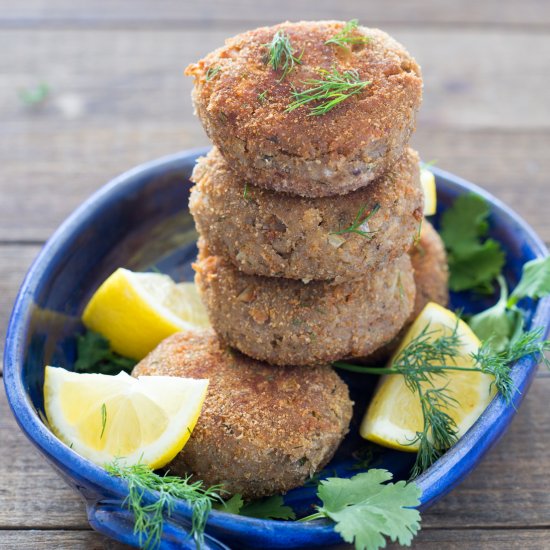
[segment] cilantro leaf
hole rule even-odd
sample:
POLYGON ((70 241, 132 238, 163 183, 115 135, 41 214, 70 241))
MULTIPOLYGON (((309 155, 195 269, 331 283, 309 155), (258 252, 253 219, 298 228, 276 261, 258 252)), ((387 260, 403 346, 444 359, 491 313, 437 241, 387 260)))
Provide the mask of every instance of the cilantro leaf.
POLYGON ((111 375, 115 375, 122 371, 130 372, 137 362, 132 359, 124 357, 112 351, 108 340, 98 333, 89 331, 82 335, 77 335, 77 359, 74 366, 76 372, 83 373, 95 373, 111 375))
POLYGON ((482 342, 487 342, 491 349, 497 352, 503 351, 508 347, 512 330, 512 324, 513 320, 508 316, 507 307, 508 293, 506 283, 503 277, 499 275, 498 280, 501 291, 500 297, 497 303, 493 306, 471 317, 468 323, 474 332, 482 342))
POLYGON ((318 507, 318 512, 304 520, 327 516, 336 523, 335 529, 346 542, 355 544, 356 550, 375 550, 386 546, 385 536, 404 545, 409 545, 420 528, 420 514, 414 507, 418 506, 421 492, 416 484, 403 481, 395 483, 385 483, 392 479, 392 474, 385 469, 372 469, 367 472, 361 473, 349 479, 331 478, 321 481, 317 494, 323 505, 318 507))
POLYGON ((281 519, 286 520, 291 519, 295 519, 295 513, 291 507, 284 504, 283 497, 278 495, 260 500, 252 501, 243 506, 240 511, 241 515, 263 519, 281 519))
POLYGON ((493 306, 471 317, 469 324, 472 329, 481 340, 487 343, 494 352, 503 352, 524 334, 524 314, 515 306, 523 297, 530 297, 536 300, 550 294, 550 257, 545 258, 533 260, 524 265, 521 279, 509 297, 506 282, 502 276, 498 277, 501 293, 498 302, 493 306))
POLYGON ((521 299, 527 297, 538 299, 550 294, 550 255, 549 257, 536 259, 528 262, 523 266, 522 275, 521 279, 516 287, 511 294, 507 304, 508 307, 512 307, 521 299))
POLYGON ((234 494, 231 498, 224 502, 215 504, 214 507, 218 510, 228 513, 236 514, 239 515, 243 506, 244 502, 240 494, 234 494))
POLYGON ((491 293, 493 280, 500 274, 505 261, 504 251, 499 243, 492 239, 482 239, 487 235, 488 227, 489 206, 483 198, 473 193, 459 196, 450 208, 444 213, 442 217, 440 234, 445 244, 448 254, 450 272, 449 285, 452 291, 475 290, 482 293, 491 293))

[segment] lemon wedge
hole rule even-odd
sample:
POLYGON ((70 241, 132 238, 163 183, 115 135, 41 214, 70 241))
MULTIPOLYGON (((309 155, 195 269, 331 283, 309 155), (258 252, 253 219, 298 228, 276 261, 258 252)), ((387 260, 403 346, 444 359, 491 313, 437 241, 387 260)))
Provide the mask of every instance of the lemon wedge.
MULTIPOLYGON (((364 438, 384 446, 404 451, 416 452, 419 448, 418 444, 411 444, 417 433, 423 430, 424 423, 419 396, 407 387, 403 375, 386 375, 381 379, 364 417, 360 429, 360 435, 364 438)), ((463 371, 449 371, 446 378, 438 377, 442 385, 446 385, 450 396, 457 400, 458 404, 446 411, 457 424, 459 438, 467 431, 482 413, 495 395, 496 389, 492 386, 493 376, 481 372, 463 371)), ((429 325, 430 338, 435 339, 441 336, 453 334, 455 327, 461 343, 459 355, 455 357, 454 365, 461 367, 471 367, 475 364, 470 354, 477 351, 482 344, 466 323, 456 317, 454 313, 435 303, 428 303, 408 331, 393 357, 397 357, 403 348, 429 325)))
POLYGON ((140 360, 164 339, 174 333, 195 328, 205 328, 209 326, 208 316, 193 283, 184 283, 176 284, 169 276, 156 273, 137 273, 120 267, 103 283, 91 298, 84 311, 82 319, 87 328, 100 333, 110 341, 112 349, 122 355, 140 360))
POLYGON ((436 184, 434 174, 426 168, 421 168, 420 174, 421 176, 421 181, 424 197, 424 215, 428 216, 436 214, 437 203, 436 184))
POLYGON ((141 462, 154 469, 162 467, 172 460, 187 442, 199 416, 206 395, 208 380, 191 379, 165 376, 145 376, 134 378, 123 372, 115 376, 96 374, 80 374, 47 365, 45 371, 44 394, 45 413, 51 428, 55 435, 79 454, 102 466, 117 457, 129 465, 141 462))

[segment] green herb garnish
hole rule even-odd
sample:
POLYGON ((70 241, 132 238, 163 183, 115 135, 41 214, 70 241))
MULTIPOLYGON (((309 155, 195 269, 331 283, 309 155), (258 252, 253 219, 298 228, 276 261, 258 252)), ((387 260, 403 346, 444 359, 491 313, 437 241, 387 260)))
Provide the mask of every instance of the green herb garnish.
POLYGON ((44 83, 37 84, 37 86, 23 90, 19 91, 19 96, 22 102, 27 105, 31 106, 41 104, 46 100, 50 93, 50 89, 48 85, 44 83))
POLYGON ((470 367, 462 367, 455 364, 454 358, 459 354, 461 343, 456 326, 452 333, 433 338, 434 333, 427 324, 420 333, 403 348, 388 367, 355 365, 343 362, 335 362, 334 366, 348 371, 379 375, 402 375, 409 390, 419 396, 423 415, 424 427, 423 432, 418 432, 411 444, 418 443, 419 447, 416 462, 410 476, 415 477, 424 471, 449 449, 457 440, 457 426, 448 411, 458 404, 446 387, 445 377, 448 372, 457 371, 481 372, 494 376, 494 386, 507 402, 511 402, 516 390, 510 372, 510 365, 522 357, 534 354, 540 357, 543 352, 550 348, 550 342, 540 342, 541 331, 533 331, 525 333, 503 352, 495 352, 489 341, 485 341, 477 352, 471 354, 474 366, 470 367))
POLYGON ((442 216, 440 234, 445 244, 447 250, 450 273, 449 285, 451 290, 456 291, 472 290, 482 293, 491 293, 493 289, 493 282, 500 273, 505 261, 505 254, 499 242, 486 237, 489 226, 487 221, 490 211, 489 206, 483 198, 473 193, 461 195, 454 203, 442 216))
POLYGON ((243 193, 243 199, 246 201, 250 200, 249 199, 249 192, 248 183, 245 183, 243 193))
POLYGON ((356 216, 350 226, 337 232, 332 232, 328 234, 332 235, 341 235, 347 233, 353 233, 358 234, 364 237, 372 238, 375 233, 361 228, 380 210, 380 206, 377 202, 367 215, 364 215, 367 205, 363 205, 359 210, 356 216))
POLYGON ((273 519, 292 520, 296 517, 294 512, 291 507, 285 505, 282 496, 278 495, 246 503, 240 511, 241 515, 263 519, 273 519))
POLYGON ((329 478, 320 482, 317 495, 323 504, 317 507, 317 512, 298 521, 307 521, 324 518, 328 518, 335 522, 334 528, 346 542, 354 544, 357 550, 375 550, 386 546, 385 537, 408 546, 420 528, 420 513, 415 509, 420 503, 421 490, 416 484, 399 481, 395 483, 386 483, 393 478, 391 473, 382 469, 372 469, 367 472, 358 474, 349 479, 329 478))
POLYGON ((190 482, 191 476, 183 477, 156 474, 150 468, 143 464, 126 466, 116 460, 105 466, 106 472, 127 481, 129 493, 123 504, 134 514, 134 533, 138 533, 140 540, 140 546, 147 549, 153 549, 158 547, 160 543, 164 524, 164 516, 170 517, 177 500, 182 499, 190 503, 192 507, 192 523, 190 533, 195 541, 197 548, 202 548, 206 522, 214 502, 223 502, 220 494, 223 490, 221 486, 215 486, 204 489, 202 481, 190 482), (148 490, 153 492, 155 498, 149 504, 145 494, 148 490))
POLYGON ((213 67, 209 67, 207 71, 205 76, 205 80, 208 82, 212 80, 220 71, 222 67, 216 66, 211 66, 213 67))
POLYGON ((323 69, 319 69, 320 79, 308 79, 303 83, 307 88, 301 91, 294 88, 291 92, 293 100, 286 109, 286 112, 291 112, 312 102, 317 102, 318 104, 310 108, 309 116, 317 116, 325 114, 350 97, 360 93, 366 87, 371 84, 371 81, 362 81, 357 70, 354 69, 345 71, 341 74, 335 67, 330 71, 323 69))
POLYGON ((288 34, 281 30, 280 30, 275 33, 271 42, 263 45, 264 47, 268 49, 269 54, 266 58, 266 64, 270 64, 275 71, 281 70, 282 74, 279 81, 282 81, 294 68, 296 64, 301 64, 301 60, 303 53, 298 57, 295 56, 295 51, 292 45, 288 34))
POLYGON ((258 100, 262 105, 266 102, 267 98, 268 90, 265 90, 259 94, 258 95, 258 100))
POLYGON ((468 324, 480 339, 488 342, 492 349, 498 352, 506 350, 512 342, 523 334, 524 316, 522 311, 517 307, 517 303, 524 298, 538 299, 550 294, 550 256, 542 259, 536 259, 526 263, 523 267, 522 277, 509 297, 506 282, 502 276, 497 277, 500 287, 500 297, 495 305, 471 317, 468 324))
POLYGON ((359 23, 357 19, 352 19, 346 23, 340 32, 325 42, 326 46, 332 44, 349 51, 348 45, 365 44, 369 42, 369 37, 353 32, 358 29, 359 23))
POLYGON ((109 341, 99 334, 93 331, 89 331, 82 335, 77 335, 77 359, 74 366, 76 372, 81 373, 97 373, 102 374, 115 375, 122 371, 130 373, 136 362, 135 360, 121 356, 110 349, 109 341))
POLYGON ((100 440, 103 437, 106 426, 107 420, 107 414, 106 405, 104 402, 101 407, 101 414, 102 428, 100 436, 100 440))

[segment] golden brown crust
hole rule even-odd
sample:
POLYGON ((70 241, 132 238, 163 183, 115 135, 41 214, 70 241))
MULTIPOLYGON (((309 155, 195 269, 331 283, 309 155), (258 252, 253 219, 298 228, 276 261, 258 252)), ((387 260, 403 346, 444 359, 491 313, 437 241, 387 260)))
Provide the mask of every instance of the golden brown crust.
POLYGON ((342 194, 365 185, 381 174, 401 156, 415 124, 415 114, 421 102, 422 81, 419 67, 402 46, 385 33, 377 29, 361 27, 355 32, 368 36, 368 43, 353 46, 350 52, 325 42, 342 30, 344 23, 336 21, 285 23, 271 27, 262 27, 228 39, 225 45, 186 69, 186 73, 195 77, 193 97, 196 110, 209 136, 236 172, 256 185, 306 196, 323 196, 342 194), (357 70, 361 79, 372 82, 362 93, 353 96, 322 116, 310 116, 309 110, 303 107, 287 113, 293 87, 303 91, 305 81, 319 76, 318 69, 332 70, 334 67, 341 72, 352 69, 357 70), (279 29, 287 33, 295 51, 301 55, 301 61, 281 82, 281 74, 266 63, 266 46, 279 29), (215 68, 217 73, 207 79, 208 71, 215 68), (258 96, 265 92, 265 101, 259 101, 258 96))
POLYGON ((246 498, 256 498, 286 491, 300 485, 328 462, 348 430, 353 404, 349 398, 347 387, 330 367, 275 367, 253 360, 220 344, 213 331, 179 333, 169 337, 135 367, 132 375, 165 375, 195 378, 208 378, 210 382, 205 402, 197 424, 190 439, 182 451, 169 467, 172 472, 178 474, 192 473, 209 485, 221 483, 230 494, 240 493, 246 498))
POLYGON ((338 284, 316 281, 306 284, 295 280, 247 275, 240 272, 220 256, 211 256, 204 242, 199 241, 199 260, 195 266, 196 274, 195 280, 209 314, 210 320, 220 339, 250 356, 274 364, 316 365, 352 356, 366 356, 396 336, 412 311, 415 291, 410 257, 406 254, 381 270, 369 274, 362 280, 338 284))
POLYGON ((389 173, 367 187, 340 197, 308 198, 270 191, 244 183, 231 170, 215 147, 208 155, 199 160, 191 179, 197 183, 191 192, 189 206, 199 232, 205 238, 212 253, 227 258, 244 273, 296 279, 347 281, 366 277, 367 272, 381 267, 407 252, 412 244, 422 217, 423 197, 420 180, 418 155, 409 148, 389 173), (380 208, 361 229, 372 234, 365 236, 350 232, 338 234, 341 230, 351 226, 360 210, 365 208, 363 219, 377 204, 380 208))
POLYGON ((422 223, 419 241, 411 249, 410 254, 414 275, 414 281, 416 289, 414 308, 407 321, 396 338, 386 345, 367 357, 361 359, 365 364, 383 362, 393 353, 408 329, 424 308, 430 302, 434 302, 446 307, 449 301, 448 282, 448 264, 444 244, 439 235, 430 222, 424 219, 422 223))
POLYGON ((429 221, 423 220, 419 242, 411 250, 410 256, 414 272, 414 277, 416 288, 415 305, 409 321, 411 324, 429 302, 435 302, 443 306, 447 305, 449 300, 448 285, 448 267, 447 258, 443 241, 429 221))

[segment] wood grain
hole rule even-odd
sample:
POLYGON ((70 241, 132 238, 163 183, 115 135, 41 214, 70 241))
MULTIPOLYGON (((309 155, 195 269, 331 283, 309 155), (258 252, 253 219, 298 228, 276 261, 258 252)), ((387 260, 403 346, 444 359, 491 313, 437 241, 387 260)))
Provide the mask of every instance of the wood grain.
POLYGON ((411 26, 427 24, 513 26, 521 25, 539 28, 550 24, 550 12, 544 2, 533 0, 523 0, 520 8, 515 0, 463 0, 459 2, 452 0, 393 0, 390 5, 383 0, 371 0, 367 2, 335 2, 331 0, 280 0, 276 2, 269 0, 234 0, 230 3, 211 0, 190 0, 183 3, 177 0, 159 0, 152 2, 145 0, 89 0, 76 2, 69 0, 25 0, 25 2, 5 2, 0 12, 0 24, 27 25, 69 24, 73 25, 108 25, 113 26, 137 24, 153 25, 158 24, 179 26, 183 23, 206 26, 232 23, 267 24, 287 19, 342 19, 359 18, 364 24, 401 23, 411 26))
MULTIPOLYGON (((13 303, 24 276, 28 268, 39 251, 40 247, 36 246, 22 246, 15 244, 10 245, 0 245, 0 354, 1 357, 3 354, 4 342, 6 329, 13 303)), ((0 374, 3 368, 0 365, 0 374)))
POLYGON ((98 533, 88 530, 79 530, 75 531, 67 530, 2 530, 0 533, 0 548, 15 550, 27 550, 31 548, 48 548, 58 550, 120 550, 129 549, 130 547, 109 539, 98 533))
MULTIPOLYGON (((223 42, 226 31, 101 31, 0 31, 0 47, 13 52, 17 62, 5 55, 0 60, 0 160, 3 176, 0 180, 0 235, 3 240, 44 240, 83 199, 114 176, 142 162, 174 151, 209 143, 193 113, 189 98, 191 82, 181 75, 186 64, 223 42), (44 80, 51 86, 51 96, 43 105, 32 107, 21 104, 16 91, 44 80)), ((532 102, 532 90, 550 89, 550 35, 519 32, 513 37, 495 32, 398 30, 397 34, 424 64, 426 94, 414 142, 425 158, 438 160, 438 164, 495 191, 502 199, 513 203, 520 213, 532 222, 546 240, 550 240, 550 223, 541 206, 549 199, 550 112, 543 101, 532 102), (516 86, 515 73, 509 69, 516 66, 522 75, 522 86, 516 86), (528 186, 530 193, 517 193, 528 186)))
MULTIPOLYGON (((478 550, 482 548, 489 550, 547 550, 549 533, 547 530, 530 530, 526 529, 510 530, 435 530, 423 530, 411 546, 412 550, 478 550)), ((101 535, 92 531, 74 531, 52 530, 44 531, 26 530, 22 531, 12 530, 0 531, 0 547, 16 550, 27 550, 31 548, 54 548, 58 550, 122 550, 131 548, 120 543, 107 539, 101 535)), ((343 550, 353 548, 347 545, 341 545, 331 550, 343 550)), ((386 549, 393 550, 403 547, 395 544, 389 544, 386 549)))
MULTIPOLYGON (((535 382, 509 431, 465 482, 423 515, 423 524, 426 529, 481 528, 502 529, 527 526, 550 529, 550 479, 549 475, 547 429, 550 424, 550 409, 546 404, 550 389, 550 377, 539 377, 535 382)), ((82 502, 62 481, 32 447, 17 428, 10 411, 2 388, 0 392, 0 438, 2 442, 0 462, 0 479, 10 481, 1 485, 0 492, 3 504, 0 508, 0 529, 19 528, 37 529, 88 528, 82 502)))
MULTIPOLYGON (((550 217, 545 213, 550 199, 550 114, 546 98, 550 83, 550 4, 541 0, 392 0, 346 1, 310 0, 187 0, 79 0, 0 0, 0 93, 0 354, 11 304, 25 272, 43 242, 75 207, 112 177, 140 163, 176 151, 209 143, 192 111, 189 96, 191 81, 182 75, 183 67, 223 43, 224 38, 248 28, 289 19, 360 19, 363 24, 382 27, 407 46, 423 67, 426 94, 413 144, 426 160, 436 159, 439 166, 485 187, 521 213, 550 244, 550 217), (29 106, 20 101, 19 91, 46 82, 52 93, 42 105, 29 106)), ((412 548, 424 550, 546 549, 550 538, 550 442, 548 438, 550 373, 541 371, 510 430, 466 481, 423 515, 423 529, 412 548)), ((81 499, 66 486, 19 431, 0 388, 0 548, 121 549, 125 547, 89 530, 81 499)))

